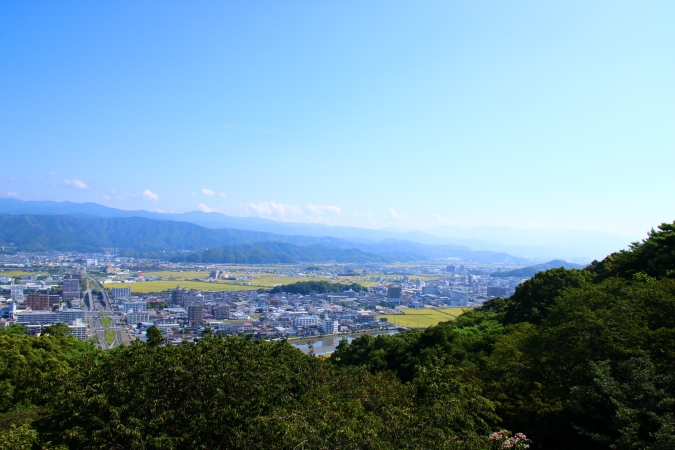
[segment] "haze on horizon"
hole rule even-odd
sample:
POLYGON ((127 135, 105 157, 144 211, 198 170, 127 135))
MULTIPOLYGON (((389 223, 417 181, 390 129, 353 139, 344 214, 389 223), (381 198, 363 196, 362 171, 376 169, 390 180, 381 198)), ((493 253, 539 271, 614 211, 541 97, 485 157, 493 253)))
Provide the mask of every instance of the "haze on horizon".
POLYGON ((172 212, 214 211, 233 216, 257 216, 275 220, 377 228, 428 229, 440 226, 503 226, 525 229, 584 229, 639 235, 661 222, 675 220, 672 168, 675 164, 675 58, 672 2, 570 2, 546 5, 539 2, 425 2, 351 2, 334 3, 276 2, 133 3, 96 4, 82 2, 38 3, 4 2, 0 7, 0 45, 2 97, 0 104, 1 196, 26 200, 93 202, 116 208, 172 212))

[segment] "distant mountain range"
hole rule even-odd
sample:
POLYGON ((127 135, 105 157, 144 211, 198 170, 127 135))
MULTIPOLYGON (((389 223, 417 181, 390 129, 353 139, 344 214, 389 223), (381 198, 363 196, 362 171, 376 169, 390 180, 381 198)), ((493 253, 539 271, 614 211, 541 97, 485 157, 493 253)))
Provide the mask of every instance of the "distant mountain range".
POLYGON ((546 263, 539 264, 518 269, 507 271, 496 272, 491 274, 492 277, 510 277, 529 278, 533 277, 536 273, 554 268, 559 268, 563 267, 567 269, 584 269, 583 265, 576 264, 561 260, 554 260, 546 263))
POLYGON ((189 258, 195 262, 249 262, 250 258, 243 253, 256 254, 260 263, 301 261, 305 262, 333 261, 344 262, 394 262, 439 261, 450 258, 457 258, 467 262, 521 265, 527 260, 502 253, 481 251, 476 253, 465 247, 448 245, 427 245, 406 241, 390 239, 374 243, 359 243, 331 237, 289 236, 253 231, 230 229, 211 229, 190 223, 134 217, 106 218, 78 217, 62 215, 12 215, 2 214, 0 218, 0 245, 23 251, 45 251, 50 250, 75 251, 96 253, 105 248, 115 248, 122 252, 159 253, 169 253, 166 259, 178 257, 172 254, 179 251, 194 251, 189 258), (280 255, 285 255, 286 260, 282 260, 280 255))
POLYGON ((606 233, 584 230, 523 230, 504 227, 435 227, 422 232, 402 229, 373 229, 284 222, 255 217, 238 217, 195 211, 178 214, 153 212, 141 210, 130 211, 107 207, 96 203, 84 203, 41 201, 25 201, 9 198, 0 200, 0 214, 19 215, 64 215, 81 218, 124 218, 137 217, 163 221, 186 222, 210 229, 232 229, 244 231, 268 233, 285 236, 301 236, 319 238, 331 237, 354 243, 384 245, 392 240, 431 246, 445 246, 462 247, 468 250, 511 254, 531 262, 544 261, 554 258, 583 263, 602 258, 611 252, 625 247, 631 242, 641 239, 641 237, 606 233))

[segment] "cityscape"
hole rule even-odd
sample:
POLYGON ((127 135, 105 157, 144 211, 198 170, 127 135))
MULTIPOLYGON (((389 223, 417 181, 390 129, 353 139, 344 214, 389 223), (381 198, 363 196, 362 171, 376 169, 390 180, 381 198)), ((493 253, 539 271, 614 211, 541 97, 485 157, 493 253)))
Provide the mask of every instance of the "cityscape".
POLYGON ((91 339, 104 350, 136 340, 147 341, 146 332, 152 325, 160 329, 167 344, 181 345, 201 339, 205 332, 226 335, 250 335, 257 339, 297 339, 301 349, 313 338, 332 336, 346 339, 365 333, 395 332, 412 328, 421 328, 454 318, 467 308, 478 306, 493 298, 510 296, 527 277, 491 277, 508 268, 477 264, 398 266, 382 266, 370 264, 295 266, 242 266, 182 265, 102 254, 54 253, 48 254, 20 254, 2 257, 4 263, 0 278, 0 327, 5 328, 14 323, 22 325, 31 334, 37 335, 54 323, 66 323, 77 339, 91 339), (362 289, 345 288, 342 292, 300 294, 281 290, 284 284, 325 279, 348 287, 354 283, 362 289), (175 288, 153 291, 155 285, 163 286, 167 281, 175 284, 175 288), (255 287, 260 282, 267 284, 268 288, 255 287))

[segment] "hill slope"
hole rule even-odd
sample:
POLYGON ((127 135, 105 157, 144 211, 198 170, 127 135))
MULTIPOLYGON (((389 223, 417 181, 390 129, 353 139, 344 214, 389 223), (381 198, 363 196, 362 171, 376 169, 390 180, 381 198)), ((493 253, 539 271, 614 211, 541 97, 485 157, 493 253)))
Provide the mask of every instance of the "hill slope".
MULTIPOLYGON (((473 252, 467 247, 447 245, 435 246, 391 239, 377 243, 359 243, 331 237, 291 236, 260 232, 231 229, 212 229, 189 223, 133 217, 106 218, 77 217, 58 215, 0 215, 0 245, 13 246, 22 251, 44 251, 48 250, 100 252, 102 248, 116 248, 120 251, 147 252, 200 251, 214 248, 270 242, 285 243, 303 247, 320 247, 345 250, 360 250, 359 254, 353 253, 357 261, 365 260, 374 262, 395 261, 415 261, 458 257, 465 261, 521 264, 523 260, 504 253, 484 252, 473 252), (377 254, 380 258, 366 258, 363 253, 377 254)), ((346 260, 348 252, 333 253, 328 260, 346 260)), ((313 258, 303 259, 309 261, 318 261, 313 258)), ((285 251, 292 251, 289 246, 285 251)))
POLYGON ((566 269, 581 269, 585 266, 561 260, 554 260, 549 262, 503 272, 497 272, 490 275, 493 277, 515 277, 528 278, 533 277, 536 273, 550 269, 562 267, 566 269))

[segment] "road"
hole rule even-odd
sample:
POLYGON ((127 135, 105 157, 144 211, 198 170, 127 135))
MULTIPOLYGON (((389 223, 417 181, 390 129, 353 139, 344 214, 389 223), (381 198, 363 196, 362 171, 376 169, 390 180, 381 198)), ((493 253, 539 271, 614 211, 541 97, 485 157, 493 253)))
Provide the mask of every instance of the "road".
POLYGON ((86 315, 91 337, 98 337, 99 346, 103 349, 109 349, 122 344, 128 344, 131 340, 131 336, 124 323, 124 319, 122 315, 113 311, 111 300, 105 288, 93 277, 84 270, 83 275, 87 277, 88 283, 87 298, 89 307, 89 311, 86 315), (114 330, 116 334, 116 339, 110 346, 106 342, 104 336, 106 329, 114 330), (109 328, 105 328, 101 322, 101 312, 113 321, 109 328), (100 291, 100 298, 95 299, 91 291, 92 284, 100 291))

